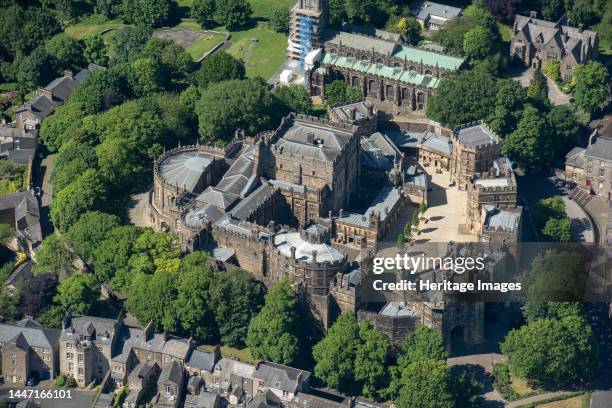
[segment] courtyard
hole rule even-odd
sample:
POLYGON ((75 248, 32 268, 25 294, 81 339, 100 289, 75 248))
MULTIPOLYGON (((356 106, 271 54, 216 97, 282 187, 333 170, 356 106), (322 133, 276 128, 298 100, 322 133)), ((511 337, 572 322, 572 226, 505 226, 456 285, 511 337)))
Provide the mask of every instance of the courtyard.
POLYGON ((416 243, 425 242, 447 242, 451 241, 460 242, 477 242, 477 236, 471 233, 466 230, 467 198, 467 191, 461 191, 455 186, 449 187, 450 179, 450 172, 446 171, 439 174, 428 167, 424 167, 430 178, 430 186, 431 190, 428 193, 428 207, 424 214, 424 219, 420 225, 421 232, 416 238, 416 243))

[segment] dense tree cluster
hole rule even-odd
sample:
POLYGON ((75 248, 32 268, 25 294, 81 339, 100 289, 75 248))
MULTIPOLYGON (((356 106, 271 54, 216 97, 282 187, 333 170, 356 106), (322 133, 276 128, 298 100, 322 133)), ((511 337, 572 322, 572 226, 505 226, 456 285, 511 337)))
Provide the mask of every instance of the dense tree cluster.
POLYGON ((217 25, 223 25, 229 30, 243 27, 249 23, 251 17, 252 11, 250 3, 246 0, 194 0, 191 12, 191 17, 195 19, 203 28, 211 28, 217 25))
POLYGON ((314 372, 317 377, 332 387, 358 394, 362 394, 370 398, 379 396, 379 392, 385 384, 386 376, 386 364, 388 356, 389 342, 387 336, 374 329, 368 321, 358 325, 354 313, 343 313, 330 328, 326 336, 313 348, 313 354, 316 364, 314 372))
POLYGON ((278 363, 290 365, 298 361, 301 352, 300 333, 300 315, 296 294, 288 278, 280 281, 266 293, 264 305, 256 316, 249 322, 246 344, 250 349, 253 357, 278 363))
POLYGON ((571 231, 571 220, 567 215, 565 211, 565 204, 560 196, 555 196, 548 198, 538 200, 532 207, 533 220, 535 225, 547 239, 556 242, 569 242, 572 240, 571 231))
POLYGON ((526 325, 510 332, 501 346, 502 351, 508 358, 511 372, 518 376, 548 387, 562 387, 576 384, 590 379, 598 366, 598 352, 597 343, 593 335, 591 327, 575 305, 568 307, 553 306, 549 304, 545 313, 532 313, 526 325))

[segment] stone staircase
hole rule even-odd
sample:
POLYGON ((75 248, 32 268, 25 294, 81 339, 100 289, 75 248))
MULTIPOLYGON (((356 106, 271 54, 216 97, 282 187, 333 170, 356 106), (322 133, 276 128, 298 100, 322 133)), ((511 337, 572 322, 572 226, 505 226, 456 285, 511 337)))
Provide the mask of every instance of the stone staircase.
POLYGON ((588 203, 591 200, 592 196, 587 192, 577 187, 570 191, 569 194, 569 198, 570 198, 576 202, 582 207, 588 203))

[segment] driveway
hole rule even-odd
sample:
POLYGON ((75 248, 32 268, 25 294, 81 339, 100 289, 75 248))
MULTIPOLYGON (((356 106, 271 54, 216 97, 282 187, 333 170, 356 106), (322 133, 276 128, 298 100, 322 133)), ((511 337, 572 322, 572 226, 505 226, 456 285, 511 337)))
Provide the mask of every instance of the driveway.
MULTIPOLYGON (((570 103, 570 96, 562 92, 556 83, 548 78, 547 77, 548 91, 548 98, 553 105, 566 105, 570 103)), ((523 87, 528 87, 534 75, 534 71, 533 68, 528 68, 523 70, 515 68, 509 68, 506 72, 506 76, 520 82, 523 87)))
MULTIPOLYGON (((57 399, 31 399, 34 401, 42 408, 84 408, 91 407, 93 404, 94 391, 74 389, 66 389, 66 391, 70 391, 71 398, 57 399)), ((59 388, 47 387, 9 387, 8 385, 0 386, 0 401, 5 400, 20 402, 22 398, 9 400, 9 390, 59 390, 59 388)))

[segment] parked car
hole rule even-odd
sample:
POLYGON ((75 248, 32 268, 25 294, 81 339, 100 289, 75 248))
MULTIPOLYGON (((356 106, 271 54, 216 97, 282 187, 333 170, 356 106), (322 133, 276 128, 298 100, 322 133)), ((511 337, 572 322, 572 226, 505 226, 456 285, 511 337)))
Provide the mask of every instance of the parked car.
POLYGON ((38 383, 38 378, 34 376, 32 376, 27 380, 26 385, 32 387, 32 386, 36 386, 38 383))

